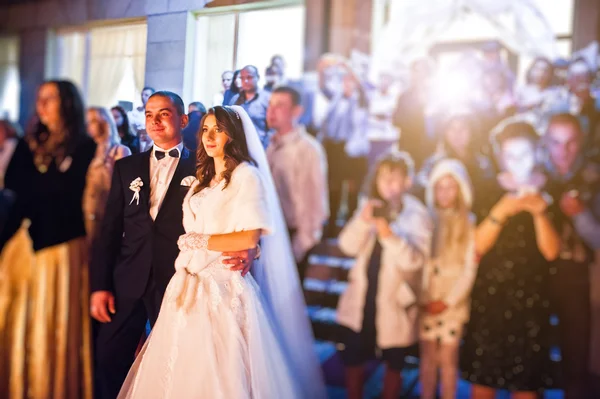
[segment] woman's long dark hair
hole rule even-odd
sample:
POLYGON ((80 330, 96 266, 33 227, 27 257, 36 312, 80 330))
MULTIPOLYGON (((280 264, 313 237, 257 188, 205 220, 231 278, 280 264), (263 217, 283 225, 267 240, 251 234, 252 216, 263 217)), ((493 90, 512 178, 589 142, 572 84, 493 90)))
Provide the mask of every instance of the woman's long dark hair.
POLYGON ((243 125, 239 115, 230 107, 216 106, 208 110, 207 114, 201 119, 198 135, 197 163, 196 176, 200 183, 196 191, 197 192, 209 186, 211 181, 216 175, 214 160, 207 154, 202 141, 204 120, 210 115, 214 115, 218 126, 229 138, 229 142, 224 146, 225 158, 225 170, 222 174, 225 184, 224 189, 230 183, 232 174, 235 169, 240 163, 248 162, 256 166, 256 163, 249 154, 243 125))
POLYGON ((117 128, 119 135, 123 141, 131 140, 137 137, 133 131, 131 127, 127 113, 121 106, 115 106, 110 109, 116 111, 121 115, 123 122, 121 126, 117 126, 117 128))
POLYGON ((241 72, 241 70, 236 70, 233 75, 231 87, 230 85, 230 91, 235 94, 239 94, 240 92, 240 88, 238 88, 236 84, 236 80, 241 72))
MULTIPOLYGON (((65 139, 63 143, 64 151, 65 156, 73 154, 79 142, 87 137, 85 119, 85 109, 83 101, 78 89, 72 82, 65 80, 50 80, 45 82, 41 85, 50 84, 54 84, 58 89, 60 100, 60 115, 64 125, 65 133, 65 139)), ((28 132, 29 139, 35 141, 38 145, 42 145, 49 138, 49 133, 48 128, 39 120, 34 125, 32 131, 28 132)))

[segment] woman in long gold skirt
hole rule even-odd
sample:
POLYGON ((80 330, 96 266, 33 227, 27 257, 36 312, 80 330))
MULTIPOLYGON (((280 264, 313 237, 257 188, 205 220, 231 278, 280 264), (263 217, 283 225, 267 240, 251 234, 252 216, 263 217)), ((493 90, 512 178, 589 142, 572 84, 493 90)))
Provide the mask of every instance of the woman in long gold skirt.
POLYGON ((39 120, 18 144, 6 172, 5 188, 15 193, 16 200, 6 225, 2 232, 0 245, 6 243, 0 256, 0 346, 0 397, 12 399, 91 399, 93 394, 89 305, 88 248, 83 217, 82 203, 87 171, 97 146, 86 134, 83 103, 74 84, 64 81, 51 81, 41 85, 36 103, 36 109, 39 120), (29 226, 24 225, 11 237, 12 229, 16 230, 23 218, 30 221, 29 226))
POLYGON ((7 392, 10 399, 85 398, 92 398, 92 382, 90 344, 90 328, 88 308, 88 298, 87 247, 82 237, 34 253, 27 229, 23 226, 6 246, 0 257, 0 350, 1 356, 0 381, 2 392, 7 392))

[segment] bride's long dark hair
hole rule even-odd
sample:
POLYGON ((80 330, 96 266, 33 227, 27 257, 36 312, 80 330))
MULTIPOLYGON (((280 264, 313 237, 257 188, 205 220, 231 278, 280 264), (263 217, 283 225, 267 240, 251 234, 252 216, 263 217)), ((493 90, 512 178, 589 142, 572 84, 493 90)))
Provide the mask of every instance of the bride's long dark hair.
POLYGON ((224 148, 225 156, 225 171, 221 173, 225 183, 225 189, 230 182, 232 174, 236 167, 242 162, 246 162, 256 165, 255 160, 250 156, 242 123, 239 115, 231 107, 216 106, 208 110, 208 111, 201 121, 198 133, 198 142, 196 172, 196 176, 199 182, 196 192, 197 192, 209 186, 211 181, 216 175, 214 160, 207 153, 202 142, 203 127, 205 119, 210 115, 214 115, 218 126, 230 139, 224 148))

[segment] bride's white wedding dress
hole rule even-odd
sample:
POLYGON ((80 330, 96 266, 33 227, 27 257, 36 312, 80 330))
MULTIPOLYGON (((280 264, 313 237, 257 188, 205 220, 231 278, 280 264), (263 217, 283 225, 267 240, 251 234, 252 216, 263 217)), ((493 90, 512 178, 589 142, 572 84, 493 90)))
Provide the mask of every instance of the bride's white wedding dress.
POLYGON ((250 273, 243 277, 222 263, 222 253, 202 249, 201 235, 212 235, 259 229, 268 235, 273 226, 262 180, 257 168, 244 162, 235 169, 229 185, 224 189, 224 181, 214 187, 194 193, 199 182, 194 182, 184 201, 183 207, 185 235, 179 239, 180 254, 175 265, 176 272, 167 289, 158 319, 146 344, 132 367, 118 398, 237 399, 247 398, 264 399, 306 398, 306 391, 294 370, 295 354, 291 354, 282 343, 281 330, 277 327, 258 286, 250 273))

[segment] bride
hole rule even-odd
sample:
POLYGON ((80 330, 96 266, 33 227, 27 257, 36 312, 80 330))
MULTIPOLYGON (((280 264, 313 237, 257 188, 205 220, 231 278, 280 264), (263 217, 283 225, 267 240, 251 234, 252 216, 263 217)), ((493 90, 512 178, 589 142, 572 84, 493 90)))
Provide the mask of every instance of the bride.
POLYGON ((313 341, 283 217, 264 151, 251 120, 241 107, 216 107, 210 109, 201 124, 201 142, 197 154, 197 174, 183 202, 183 223, 186 233, 179 238, 180 253, 175 264, 176 273, 169 283, 157 321, 149 338, 132 367, 118 398, 271 399, 325 398, 326 394, 319 364, 312 347, 313 341), (259 241, 262 253, 249 274, 243 276, 222 263, 224 252, 255 248, 259 241))

